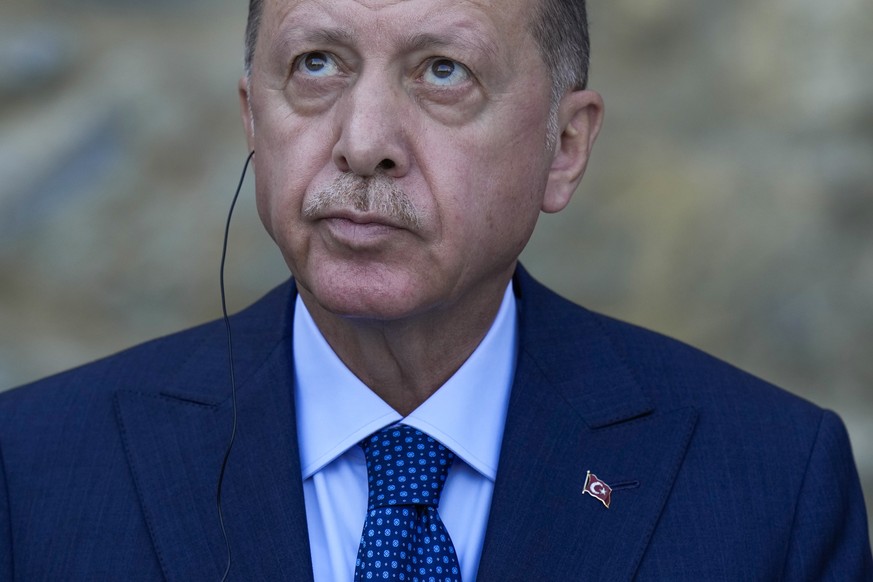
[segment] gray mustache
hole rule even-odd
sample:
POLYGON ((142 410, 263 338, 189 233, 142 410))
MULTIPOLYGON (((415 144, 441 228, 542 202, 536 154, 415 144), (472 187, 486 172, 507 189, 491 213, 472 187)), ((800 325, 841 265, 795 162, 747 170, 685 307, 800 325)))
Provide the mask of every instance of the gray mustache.
POLYGON ((420 213, 403 190, 394 180, 382 174, 365 177, 343 172, 332 183, 314 194, 303 208, 303 215, 307 218, 317 218, 331 210, 351 207, 361 212, 372 212, 381 217, 388 218, 406 228, 415 229, 421 227, 423 221, 420 213))

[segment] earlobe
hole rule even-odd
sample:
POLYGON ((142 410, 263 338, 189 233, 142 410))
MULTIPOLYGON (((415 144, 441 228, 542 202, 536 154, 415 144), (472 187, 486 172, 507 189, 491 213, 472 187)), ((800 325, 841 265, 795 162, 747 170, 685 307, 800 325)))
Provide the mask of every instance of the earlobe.
POLYGON ((253 114, 250 101, 249 88, 249 81, 247 76, 243 75, 239 80, 238 91, 241 117, 244 125, 244 128, 249 152, 254 150, 254 123, 253 114))
POLYGON ((588 90, 567 91, 558 107, 558 122, 559 134, 549 174, 548 181, 542 205, 542 211, 551 213, 558 212, 568 204, 585 171, 590 154, 602 123, 604 108, 602 98, 598 93, 588 90))

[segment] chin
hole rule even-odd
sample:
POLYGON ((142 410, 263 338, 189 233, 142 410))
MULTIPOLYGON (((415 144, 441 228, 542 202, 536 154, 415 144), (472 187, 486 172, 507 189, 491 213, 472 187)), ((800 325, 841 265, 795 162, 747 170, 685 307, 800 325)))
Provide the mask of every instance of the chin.
POLYGON ((317 304, 319 308, 337 316, 354 319, 387 321, 404 319, 427 311, 434 306, 433 288, 426 279, 417 280, 407 274, 385 273, 375 270, 368 270, 363 273, 357 272, 333 273, 329 271, 316 274, 307 281, 300 281, 300 285, 317 304))

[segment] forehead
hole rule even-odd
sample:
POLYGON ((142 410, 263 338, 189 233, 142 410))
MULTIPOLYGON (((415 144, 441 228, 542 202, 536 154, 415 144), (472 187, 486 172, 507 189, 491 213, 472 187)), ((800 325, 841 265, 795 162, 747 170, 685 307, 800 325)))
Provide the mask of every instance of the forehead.
POLYGON ((499 46, 516 45, 528 35, 528 27, 536 0, 278 0, 267 0, 262 17, 261 34, 267 33, 273 36, 322 28, 332 30, 331 34, 350 38, 364 36, 389 40, 391 33, 401 32, 407 35, 426 34, 432 31, 440 31, 450 38, 452 29, 466 34, 471 38, 479 38, 499 46))

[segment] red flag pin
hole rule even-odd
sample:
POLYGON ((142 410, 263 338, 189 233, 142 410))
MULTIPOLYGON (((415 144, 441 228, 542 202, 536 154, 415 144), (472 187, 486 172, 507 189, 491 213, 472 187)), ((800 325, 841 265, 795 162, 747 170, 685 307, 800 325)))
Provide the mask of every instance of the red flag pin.
POLYGON ((610 505, 612 491, 611 487, 601 480, 589 470, 587 473, 583 493, 587 493, 602 502, 607 509, 610 505))

